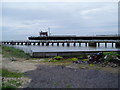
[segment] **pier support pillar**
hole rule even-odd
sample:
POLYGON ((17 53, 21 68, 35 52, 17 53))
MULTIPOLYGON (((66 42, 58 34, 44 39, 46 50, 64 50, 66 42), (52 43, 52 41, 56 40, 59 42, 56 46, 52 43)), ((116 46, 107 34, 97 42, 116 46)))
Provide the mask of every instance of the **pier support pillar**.
POLYGON ((59 43, 57 43, 57 46, 59 46, 59 43))
POLYGON ((105 47, 107 47, 107 43, 105 43, 105 47))
POLYGON ((68 48, 70 45, 70 43, 67 43, 68 48))
POLYGON ((40 42, 38 42, 38 45, 40 45, 40 42))
POLYGON ((54 46, 54 43, 52 43, 52 46, 54 46))
POLYGON ((81 46, 81 43, 79 43, 79 46, 81 46))
POLYGON ((23 42, 21 42, 21 45, 23 45, 23 42))
POLYGON ((35 45, 35 42, 32 44, 35 45))
POLYGON ((100 47, 100 43, 98 41, 98 47, 100 47))
POLYGON ((25 42, 25 45, 27 45, 27 42, 25 42))
POLYGON ((6 44, 6 42, 3 42, 3 44, 6 44))
POLYGON ((49 46, 49 42, 46 42, 46 46, 49 46))
POLYGON ((76 46, 76 45, 75 41, 73 45, 76 46))
POLYGON ((89 46, 92 47, 96 47, 96 42, 89 42, 89 46))
POLYGON ((86 48, 87 47, 87 43, 85 43, 86 48))
POLYGON ((64 43, 62 43, 62 46, 64 46, 64 43))
POLYGON ((116 42, 116 48, 119 47, 120 49, 120 42, 116 42))
POLYGON ((16 44, 19 45, 19 42, 16 44))
POLYGON ((113 44, 112 42, 112 46, 113 48, 113 44))
POLYGON ((44 46, 44 42, 42 42, 42 46, 44 46))

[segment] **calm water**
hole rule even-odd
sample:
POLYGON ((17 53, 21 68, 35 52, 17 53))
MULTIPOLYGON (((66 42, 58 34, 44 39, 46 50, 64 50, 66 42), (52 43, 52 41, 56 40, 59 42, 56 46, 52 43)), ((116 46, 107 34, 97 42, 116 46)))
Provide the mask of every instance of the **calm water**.
POLYGON ((84 43, 82 43, 80 47, 77 43, 75 47, 71 44, 70 47, 67 47, 65 44, 64 48, 62 45, 58 46, 57 45, 51 46, 40 46, 34 45, 36 46, 30 45, 32 46, 18 45, 14 45, 13 47, 20 49, 26 52, 26 53, 37 52, 62 52, 77 51, 116 51, 120 50, 120 48, 115 48, 115 43, 112 48, 112 44, 109 43, 109 45, 108 43, 106 48, 103 42, 102 44, 101 42, 100 47, 86 47, 84 43))

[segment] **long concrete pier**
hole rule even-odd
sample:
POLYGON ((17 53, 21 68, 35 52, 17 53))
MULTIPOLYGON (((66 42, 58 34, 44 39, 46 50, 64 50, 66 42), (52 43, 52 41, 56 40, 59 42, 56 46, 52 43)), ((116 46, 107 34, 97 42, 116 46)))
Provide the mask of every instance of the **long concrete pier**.
POLYGON ((100 47, 101 42, 102 43, 106 44, 105 45, 106 48, 109 42, 110 44, 111 42, 112 48, 114 44, 116 48, 119 48, 120 47, 120 43, 119 40, 37 40, 35 41, 2 41, 2 45, 3 44, 7 45, 5 44, 10 45, 32 45, 47 46, 51 45, 54 46, 55 45, 60 46, 60 45, 69 47, 70 46, 72 45, 75 46, 78 44, 80 47, 83 42, 87 48, 88 46, 91 47, 100 47))

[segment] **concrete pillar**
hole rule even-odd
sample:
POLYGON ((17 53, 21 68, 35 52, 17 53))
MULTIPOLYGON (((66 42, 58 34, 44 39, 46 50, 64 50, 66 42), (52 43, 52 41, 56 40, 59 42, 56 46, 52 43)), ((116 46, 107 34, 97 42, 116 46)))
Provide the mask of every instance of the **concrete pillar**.
POLYGON ((49 42, 46 42, 46 46, 49 46, 49 42))
POLYGON ((98 41, 98 47, 100 47, 100 43, 98 41))
POLYGON ((92 47, 96 47, 96 42, 89 42, 89 46, 92 47))
POLYGON ((23 42, 21 42, 21 45, 23 45, 23 42))
POLYGON ((16 44, 19 45, 19 42, 16 44))
POLYGON ((76 46, 76 45, 75 41, 73 45, 76 46))
POLYGON ((27 45, 27 42, 25 42, 25 45, 27 45))
POLYGON ((79 43, 79 46, 81 46, 81 43, 79 43))
POLYGON ((44 46, 44 42, 42 42, 42 46, 44 46))
POLYGON ((86 48, 87 46, 87 41, 85 44, 86 48))
POLYGON ((67 43, 68 48, 70 45, 70 43, 67 43))
POLYGON ((116 48, 118 48, 119 47, 120 49, 120 42, 116 42, 116 48))
POLYGON ((107 43, 105 41, 105 47, 107 47, 107 43))
POLYGON ((54 46, 54 43, 52 43, 52 46, 54 46))
POLYGON ((32 44, 35 45, 35 42, 32 44))
POLYGON ((12 42, 10 42, 10 45, 12 45, 12 42))
POLYGON ((37 45, 40 45, 40 43, 39 41, 37 45))
POLYGON ((64 43, 62 43, 62 46, 64 46, 64 43))
POLYGON ((59 42, 58 41, 57 46, 59 46, 59 42))
POLYGON ((3 42, 3 44, 6 44, 6 42, 3 42))
POLYGON ((113 44, 112 42, 112 46, 113 48, 113 44))

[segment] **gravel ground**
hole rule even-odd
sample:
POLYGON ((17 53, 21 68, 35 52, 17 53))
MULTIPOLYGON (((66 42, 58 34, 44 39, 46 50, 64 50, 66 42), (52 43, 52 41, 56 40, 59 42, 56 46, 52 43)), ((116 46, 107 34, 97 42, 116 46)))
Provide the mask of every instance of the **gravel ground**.
POLYGON ((51 66, 43 65, 39 65, 37 69, 35 70, 30 71, 26 72, 25 71, 25 75, 32 79, 31 83, 26 87, 29 88, 118 88, 118 74, 115 74, 101 71, 97 70, 84 69, 80 69, 70 68, 62 66, 51 66))

